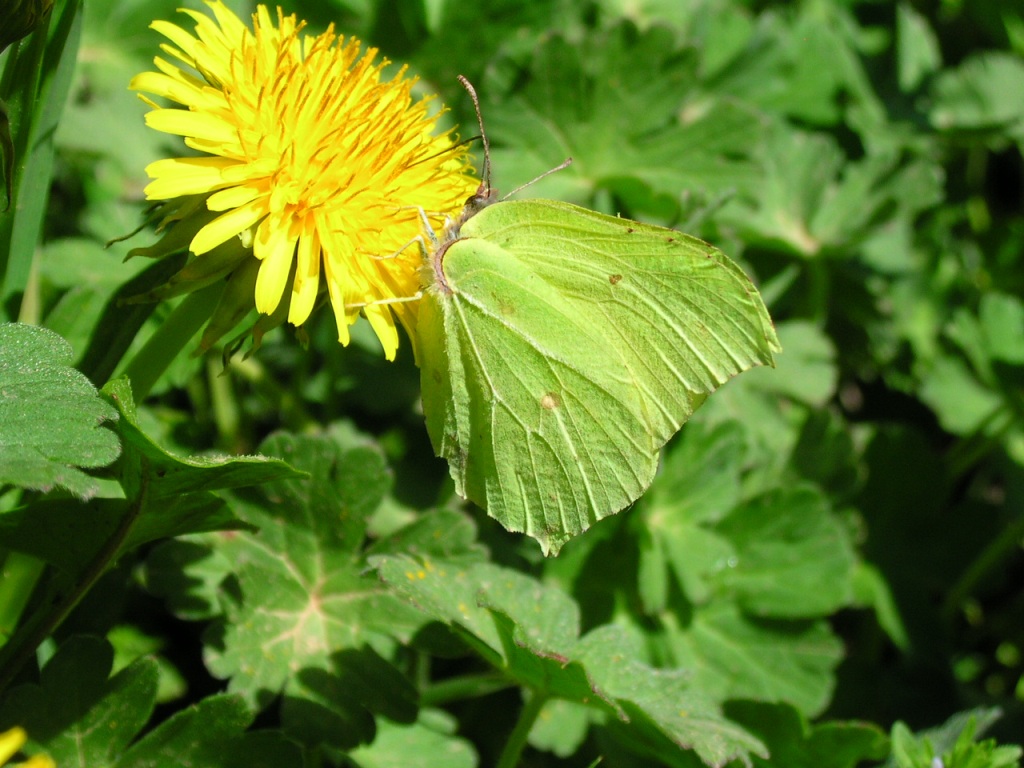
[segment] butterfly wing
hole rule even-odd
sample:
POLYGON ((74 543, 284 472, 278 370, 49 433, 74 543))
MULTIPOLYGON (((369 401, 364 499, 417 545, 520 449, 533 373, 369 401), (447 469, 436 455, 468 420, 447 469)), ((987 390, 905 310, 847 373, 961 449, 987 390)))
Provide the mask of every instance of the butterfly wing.
POLYGON ((675 231, 606 216, 564 203, 535 200, 500 203, 484 209, 463 224, 459 238, 443 255, 444 286, 434 285, 421 308, 418 329, 424 410, 435 452, 448 459, 458 492, 482 506, 510 530, 527 532, 552 554, 571 537, 636 500, 653 480, 659 448, 676 432, 708 394, 733 375, 754 365, 771 364, 779 345, 763 302, 744 272, 713 247, 675 231))
POLYGON ((737 373, 758 365, 773 365, 773 354, 781 350, 770 318, 758 292, 743 271, 723 253, 708 244, 677 231, 604 215, 567 203, 543 200, 505 202, 484 210, 465 224, 462 237, 482 237, 517 256, 530 272, 555 290, 567 305, 576 306, 601 335, 604 347, 615 350, 625 359, 646 410, 653 438, 658 448, 673 436, 707 395, 737 373))
POLYGON ((603 345, 603 337, 577 308, 523 265, 515 254, 481 238, 453 242, 445 254, 444 271, 450 294, 436 286, 429 291, 420 310, 418 330, 424 412, 435 451, 448 460, 458 492, 483 507, 509 530, 525 532, 540 542, 545 552, 556 552, 565 541, 635 500, 652 481, 657 463, 657 449, 651 437, 642 402, 623 358, 603 345))

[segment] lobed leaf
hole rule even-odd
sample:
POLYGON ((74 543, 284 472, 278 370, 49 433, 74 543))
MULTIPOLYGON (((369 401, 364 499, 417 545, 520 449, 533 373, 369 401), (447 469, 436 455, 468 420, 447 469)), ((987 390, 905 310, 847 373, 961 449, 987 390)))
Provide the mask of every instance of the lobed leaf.
POLYGON ((579 638, 578 614, 572 599, 560 590, 543 585, 518 572, 485 563, 466 569, 445 562, 399 556, 376 557, 373 562, 384 582, 431 617, 452 626, 485 659, 535 696, 555 697, 585 706, 610 721, 630 722, 630 734, 650 750, 661 754, 669 744, 673 765, 682 759, 680 750, 693 749, 701 759, 715 766, 763 749, 748 733, 723 719, 716 705, 690 684, 691 670, 656 670, 639 661, 639 651, 618 628, 606 627, 579 638))
POLYGON ((121 451, 117 435, 103 425, 118 419, 118 413, 99 398, 95 389, 82 374, 71 367, 71 348, 62 338, 48 330, 20 324, 2 324, 0 328, 0 483, 46 491, 59 486, 84 499, 97 494, 100 485, 82 469, 103 467, 114 461, 121 451))

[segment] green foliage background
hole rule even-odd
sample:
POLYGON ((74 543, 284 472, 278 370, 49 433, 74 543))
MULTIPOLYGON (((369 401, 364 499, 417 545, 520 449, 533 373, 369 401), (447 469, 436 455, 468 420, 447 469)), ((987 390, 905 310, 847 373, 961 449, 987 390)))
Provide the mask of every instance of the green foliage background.
POLYGON ((139 224, 146 163, 178 150, 171 138, 146 129, 129 78, 148 67, 160 41, 148 22, 173 18, 179 0, 87 0, 82 7, 57 1, 37 101, 23 100, 26 42, 4 54, 3 88, 24 170, 16 174, 15 206, 0 216, 4 318, 44 328, 0 326, 0 553, 5 559, 0 594, 0 675, 9 686, 0 704, 0 729, 20 724, 62 766, 516 765, 614 765, 929 766, 938 754, 946 768, 1017 765, 1024 724, 1024 163, 1024 9, 1009 0, 746 2, 742 0, 496 0, 305 0, 284 5, 319 29, 332 22, 420 74, 422 92, 439 94, 466 136, 475 133, 472 107, 454 76, 467 75, 481 96, 498 186, 510 190, 571 156, 574 164, 524 192, 679 228, 713 242, 743 264, 764 293, 784 348, 777 369, 747 372, 712 396, 668 448, 655 486, 633 509, 599 524, 553 559, 453 498, 444 463, 433 457, 418 407, 418 376, 406 343, 389 365, 366 327, 342 350, 326 312, 312 323, 306 350, 283 329, 269 334, 257 354, 223 369, 219 350, 197 359, 187 346, 141 404, 119 374, 136 366, 177 303, 118 308, 115 294, 149 264, 121 259, 153 234, 103 247, 139 224), (17 130, 34 113, 33 142, 17 130))

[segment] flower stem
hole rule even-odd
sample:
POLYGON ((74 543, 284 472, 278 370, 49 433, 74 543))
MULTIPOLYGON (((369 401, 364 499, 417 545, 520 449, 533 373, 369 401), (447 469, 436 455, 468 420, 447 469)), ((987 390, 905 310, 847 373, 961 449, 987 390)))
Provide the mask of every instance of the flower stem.
POLYGON ((506 677, 497 673, 490 672, 482 674, 461 676, 433 684, 423 690, 420 697, 421 705, 425 707, 430 706, 440 706, 450 702, 483 696, 511 687, 513 683, 506 677))
POLYGON ((45 563, 35 557, 15 551, 8 551, 2 562, 3 578, 0 582, 0 644, 5 644, 15 631, 21 616, 45 567, 45 563))
POLYGON ((1006 560, 1019 549, 1019 543, 1024 534, 1024 517, 1019 517, 994 538, 971 563, 949 591, 944 601, 942 614, 947 623, 952 622, 963 602, 986 576, 1005 564, 1006 560))
POLYGON ((137 496, 128 508, 117 529, 76 578, 72 587, 64 594, 45 601, 0 651, 0 694, 4 691, 16 676, 21 667, 64 620, 107 570, 117 556, 148 501, 148 472, 144 471, 141 486, 137 496))
POLYGON ((131 381, 135 402, 141 403, 174 359, 209 319, 221 296, 223 289, 223 283, 216 283, 187 296, 153 334, 139 352, 128 362, 123 371, 131 381))
POLYGON ((497 768, 515 768, 526 745, 528 736, 539 714, 549 697, 545 694, 534 691, 523 707, 516 724, 504 748, 497 764, 497 768))

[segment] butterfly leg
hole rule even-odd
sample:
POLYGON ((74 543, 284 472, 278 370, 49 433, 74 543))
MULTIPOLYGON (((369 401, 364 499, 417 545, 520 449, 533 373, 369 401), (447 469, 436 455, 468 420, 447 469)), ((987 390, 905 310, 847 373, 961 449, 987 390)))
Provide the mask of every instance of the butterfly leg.
POLYGON ((351 309, 358 309, 371 306, 397 304, 417 301, 422 298, 422 291, 417 291, 417 293, 406 297, 395 297, 364 302, 350 303, 344 305, 346 310, 351 309))
MULTIPOLYGON (((414 243, 418 244, 422 255, 427 256, 440 246, 440 241, 435 233, 425 210, 421 207, 416 207, 426 236, 421 234, 414 237, 392 254, 384 256, 370 256, 376 260, 389 260, 399 256, 414 243)), ((446 231, 452 222, 451 217, 446 217, 445 224, 446 231)))

